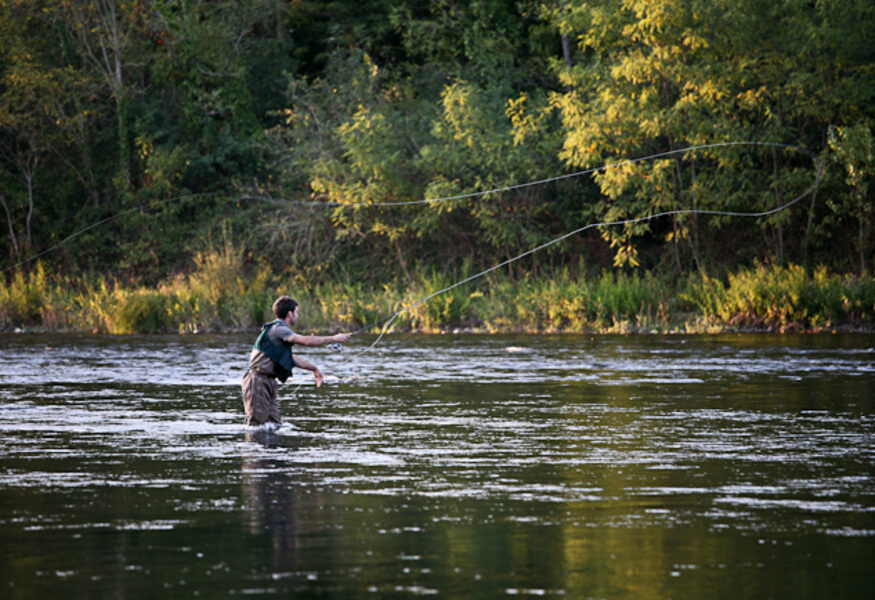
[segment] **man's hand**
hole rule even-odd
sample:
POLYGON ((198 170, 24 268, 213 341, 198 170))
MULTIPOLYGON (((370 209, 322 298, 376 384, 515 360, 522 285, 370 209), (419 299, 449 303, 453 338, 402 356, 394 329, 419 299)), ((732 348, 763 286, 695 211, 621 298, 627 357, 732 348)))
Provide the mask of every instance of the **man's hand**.
POLYGON ((316 381, 317 388, 322 386, 324 379, 324 377, 321 371, 317 366, 313 371, 314 376, 316 381))
POLYGON ((333 336, 332 335, 332 340, 337 343, 344 343, 351 337, 352 333, 339 333, 333 336))

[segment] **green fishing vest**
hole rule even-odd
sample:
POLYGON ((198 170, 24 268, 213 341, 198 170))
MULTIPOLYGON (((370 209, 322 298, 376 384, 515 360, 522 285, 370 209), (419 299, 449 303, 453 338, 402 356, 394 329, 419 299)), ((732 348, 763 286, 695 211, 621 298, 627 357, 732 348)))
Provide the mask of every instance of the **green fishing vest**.
POLYGON ((274 326, 284 321, 277 320, 263 325, 262 331, 255 342, 254 348, 260 351, 269 357, 277 366, 278 378, 281 382, 285 382, 292 373, 292 368, 296 366, 292 353, 292 345, 281 345, 277 344, 271 340, 268 334, 269 330, 274 326))

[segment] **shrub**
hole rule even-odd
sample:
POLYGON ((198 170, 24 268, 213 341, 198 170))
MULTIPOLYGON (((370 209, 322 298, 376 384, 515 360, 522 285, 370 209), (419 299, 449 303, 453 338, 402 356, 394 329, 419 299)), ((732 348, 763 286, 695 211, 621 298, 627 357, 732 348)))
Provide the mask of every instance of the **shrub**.
POLYGON ((163 292, 143 289, 121 294, 115 310, 115 317, 112 321, 110 333, 122 334, 133 333, 150 333, 165 332, 171 329, 168 307, 171 299, 163 292))

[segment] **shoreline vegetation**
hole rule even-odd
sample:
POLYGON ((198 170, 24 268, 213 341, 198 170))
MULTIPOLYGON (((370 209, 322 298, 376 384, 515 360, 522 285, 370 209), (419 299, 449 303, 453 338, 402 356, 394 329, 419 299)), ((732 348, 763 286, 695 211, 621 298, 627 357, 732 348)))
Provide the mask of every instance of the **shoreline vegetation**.
POLYGON ((286 293, 303 303, 302 323, 308 331, 359 330, 495 265, 503 266, 399 314, 391 329, 400 332, 670 332, 875 330, 875 85, 875 4, 872 0, 696 1, 536 0, 389 0, 156 2, 0 0, 0 331, 92 332, 102 334, 254 331, 268 319, 274 297, 286 293))
POLYGON ((288 282, 272 276, 268 266, 246 267, 241 254, 230 246, 198 255, 193 273, 175 276, 153 287, 127 285, 101 277, 87 279, 48 274, 41 264, 27 273, 18 272, 0 284, 0 332, 72 332, 97 334, 206 333, 254 331, 271 319, 270 306, 277 295, 290 294, 301 303, 305 332, 354 331, 371 324, 370 332, 379 332, 396 311, 402 311, 391 324, 388 332, 571 333, 594 333, 863 332, 875 331, 875 278, 832 274, 824 266, 809 271, 798 265, 780 266, 758 263, 721 278, 695 273, 680 278, 636 271, 571 272, 567 269, 532 279, 496 272, 445 292, 408 310, 403 309, 475 273, 444 274, 424 270, 390 284, 353 280, 307 286, 304 282, 288 282))

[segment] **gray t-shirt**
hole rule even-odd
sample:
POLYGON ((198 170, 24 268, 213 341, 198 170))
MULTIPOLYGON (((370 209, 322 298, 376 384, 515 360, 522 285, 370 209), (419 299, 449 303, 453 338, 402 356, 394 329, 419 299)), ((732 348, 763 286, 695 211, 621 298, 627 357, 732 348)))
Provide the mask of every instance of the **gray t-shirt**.
POLYGON ((286 343, 285 340, 295 334, 286 323, 281 321, 271 328, 268 333, 270 339, 276 344, 281 345, 286 343))
MULTIPOLYGON (((259 350, 253 348, 250 354, 249 365, 250 370, 265 376, 274 377, 278 376, 276 369, 276 365, 273 360, 259 350)), ((295 334, 285 322, 280 322, 272 327, 268 332, 269 339, 273 342, 279 345, 289 345, 285 340, 295 334)))

